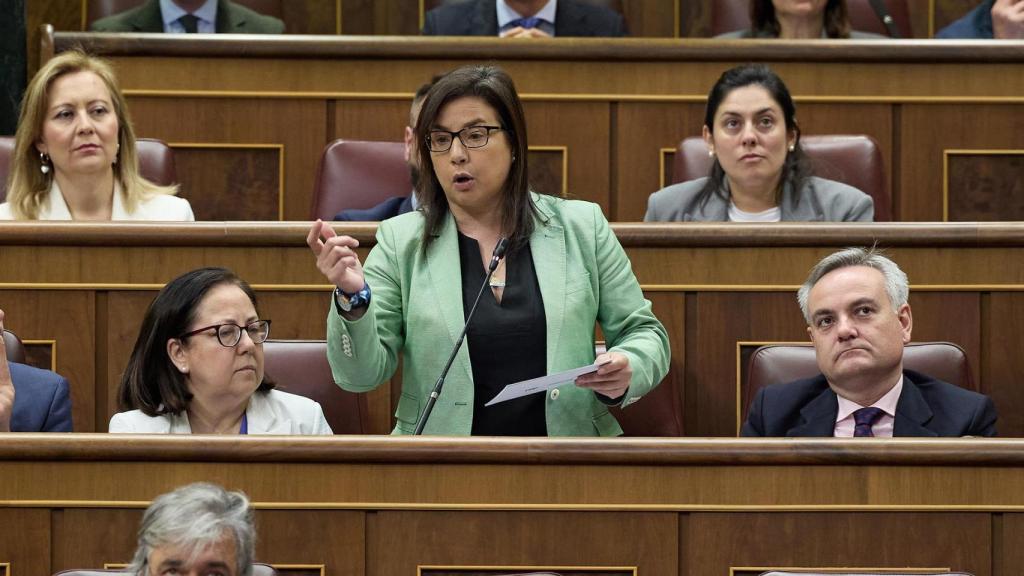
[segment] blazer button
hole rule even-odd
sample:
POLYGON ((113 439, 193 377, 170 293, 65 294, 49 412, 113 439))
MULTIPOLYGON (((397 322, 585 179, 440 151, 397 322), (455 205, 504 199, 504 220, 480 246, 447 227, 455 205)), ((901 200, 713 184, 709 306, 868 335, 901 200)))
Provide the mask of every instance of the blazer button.
POLYGON ((551 390, 550 395, 550 399, 553 400, 557 400, 560 394, 560 392, 558 388, 556 388, 551 390))

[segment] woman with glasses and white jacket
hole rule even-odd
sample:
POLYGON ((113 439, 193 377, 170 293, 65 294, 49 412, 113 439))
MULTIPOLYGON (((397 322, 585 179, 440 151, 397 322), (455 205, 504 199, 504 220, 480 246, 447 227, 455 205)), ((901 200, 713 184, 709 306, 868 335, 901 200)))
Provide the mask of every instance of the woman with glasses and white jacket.
POLYGON ((230 271, 222 268, 202 268, 182 275, 167 284, 150 305, 118 391, 119 404, 124 411, 114 415, 109 424, 109 432, 191 434, 333 434, 320 405, 313 400, 273 389, 274 385, 264 377, 263 343, 269 335, 270 321, 258 317, 255 295, 250 286, 230 271))

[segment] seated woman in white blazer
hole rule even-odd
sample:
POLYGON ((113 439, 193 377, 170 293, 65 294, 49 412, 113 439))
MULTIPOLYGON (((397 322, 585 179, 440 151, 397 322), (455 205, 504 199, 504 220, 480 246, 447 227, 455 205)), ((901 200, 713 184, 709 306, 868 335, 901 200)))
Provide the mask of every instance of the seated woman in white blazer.
POLYGON ((132 220, 191 221, 195 219, 188 200, 175 196, 178 186, 160 186, 143 178, 139 171, 135 134, 128 114, 126 102, 110 65, 101 59, 73 50, 59 55, 45 63, 27 87, 20 111, 6 201, 0 205, 0 220, 68 220, 91 221, 132 220))
POLYGON ((269 335, 270 320, 259 318, 254 293, 249 285, 225 268, 202 268, 182 275, 168 283, 149 306, 118 392, 119 403, 123 412, 115 414, 109 423, 109 431, 125 433, 220 434, 333 434, 320 405, 311 399, 276 390, 264 377, 263 343, 269 335))

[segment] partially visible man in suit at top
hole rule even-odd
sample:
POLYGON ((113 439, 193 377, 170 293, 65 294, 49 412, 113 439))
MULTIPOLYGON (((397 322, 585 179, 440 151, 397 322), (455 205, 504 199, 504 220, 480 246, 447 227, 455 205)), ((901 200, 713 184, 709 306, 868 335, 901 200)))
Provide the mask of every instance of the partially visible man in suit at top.
MULTIPOLYGON (((71 405, 67 380, 54 373, 13 362, 8 362, 6 347, 0 336, 0 432, 72 432, 71 405)), ((0 335, 3 330, 4 313, 0 309, 0 335)))
POLYGON ((408 124, 404 131, 404 156, 409 169, 412 186, 409 196, 398 196, 387 199, 372 208, 364 209, 344 209, 333 217, 335 221, 381 221, 416 209, 418 205, 415 192, 419 185, 420 173, 418 162, 419 156, 415 139, 415 126, 426 95, 433 85, 442 75, 434 77, 428 82, 419 87, 415 94, 411 105, 408 124))
POLYGON ((996 411, 990 398, 902 367, 903 346, 911 340, 912 321, 907 277, 896 264, 873 249, 851 248, 827 256, 815 266, 797 294, 822 374, 812 378, 761 388, 752 403, 740 435, 800 437, 905 436, 995 436, 996 411))
POLYGON ((626 27, 621 15, 610 9, 581 0, 466 0, 459 2, 447 3, 426 13, 422 34, 427 35, 472 36, 497 36, 509 38, 592 37, 620 37, 626 35, 626 27))
POLYGON ((963 17, 937 32, 935 38, 940 39, 1024 39, 1024 0, 984 0, 981 4, 969 12, 963 17))
POLYGON ((280 34, 284 32, 284 23, 276 18, 260 14, 250 9, 227 0, 146 0, 143 5, 94 21, 89 29, 96 32, 203 33, 280 34))

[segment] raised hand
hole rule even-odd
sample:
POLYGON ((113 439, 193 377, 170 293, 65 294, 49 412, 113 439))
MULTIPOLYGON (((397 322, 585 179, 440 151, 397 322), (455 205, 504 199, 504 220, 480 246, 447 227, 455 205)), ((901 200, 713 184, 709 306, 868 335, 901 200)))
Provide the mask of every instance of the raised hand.
POLYGON ((357 240, 349 236, 338 236, 331 226, 318 219, 313 225, 307 237, 307 243, 316 257, 318 269, 332 284, 349 294, 354 294, 363 288, 365 280, 360 260, 355 251, 359 244, 357 240))

